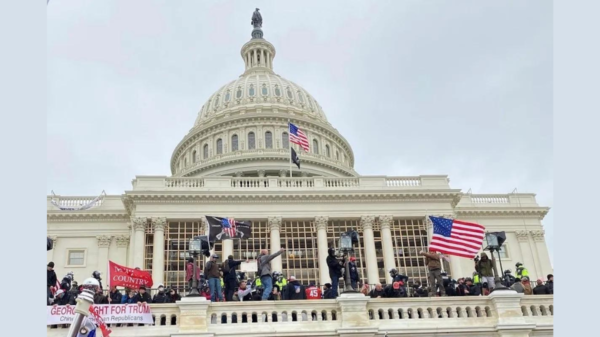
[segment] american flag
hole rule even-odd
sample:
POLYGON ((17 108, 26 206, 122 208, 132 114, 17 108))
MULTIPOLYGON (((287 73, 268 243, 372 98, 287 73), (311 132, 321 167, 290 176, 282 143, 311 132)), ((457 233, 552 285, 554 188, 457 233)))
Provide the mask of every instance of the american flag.
POLYGON ((234 238, 236 234, 236 223, 234 219, 235 218, 224 218, 221 223, 223 228, 224 232, 230 236, 228 237, 234 238))
POLYGON ((289 132, 290 132, 289 136, 290 142, 291 142, 300 146, 304 151, 308 152, 309 150, 309 144, 308 139, 304 133, 304 132, 300 130, 297 126, 291 123, 289 123, 289 132))
POLYGON ((469 258, 474 258, 480 250, 485 234, 485 228, 478 224, 456 220, 430 216, 433 226, 433 235, 429 246, 430 250, 446 254, 469 258))

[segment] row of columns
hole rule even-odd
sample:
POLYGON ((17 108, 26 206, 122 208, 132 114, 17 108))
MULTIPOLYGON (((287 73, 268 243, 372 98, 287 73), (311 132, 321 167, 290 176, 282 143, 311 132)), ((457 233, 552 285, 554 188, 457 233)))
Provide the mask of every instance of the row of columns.
MULTIPOLYGON (((132 225, 135 234, 131 237, 131 244, 133 256, 131 265, 144 269, 144 258, 145 234, 147 226, 153 226, 153 247, 152 276, 155 284, 163 284, 164 274, 164 229, 167 223, 166 218, 153 218, 149 220, 145 218, 132 218, 132 225)), ((379 276, 373 229, 373 225, 376 217, 372 215, 367 215, 360 218, 360 224, 363 230, 365 257, 365 263, 368 283, 373 284, 379 283, 379 276)), ((320 280, 321 284, 330 283, 329 271, 326 260, 328 253, 328 248, 327 228, 329 220, 328 216, 316 216, 315 221, 317 232, 320 280)), ((385 270, 388 282, 392 281, 387 272, 395 266, 393 245, 390 226, 393 220, 391 215, 380 216, 381 234, 385 270)), ((270 254, 277 252, 281 249, 280 229, 282 222, 282 217, 268 217, 268 223, 270 230, 270 254)), ((233 255, 233 240, 223 240, 222 245, 222 258, 226 259, 228 255, 233 255)), ((280 256, 271 262, 272 270, 282 271, 282 260, 280 256)))
POLYGON ((252 49, 247 52, 244 58, 246 65, 246 69, 259 66, 266 67, 272 70, 271 59, 271 52, 265 49, 260 48, 258 49, 252 49), (258 53, 260 53, 260 60, 258 60, 258 53))

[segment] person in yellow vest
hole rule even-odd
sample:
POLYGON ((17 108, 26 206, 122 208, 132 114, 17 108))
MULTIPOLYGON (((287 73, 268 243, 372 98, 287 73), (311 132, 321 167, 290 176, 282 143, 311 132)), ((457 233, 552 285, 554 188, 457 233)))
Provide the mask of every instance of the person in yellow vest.
POLYGON ((523 265, 521 262, 517 262, 515 266, 516 266, 516 273, 515 278, 519 278, 523 281, 523 277, 529 277, 529 275, 528 271, 523 265))
POLYGON ((280 293, 288 283, 286 279, 281 272, 275 271, 273 274, 273 280, 275 281, 274 285, 278 287, 280 293))
POLYGON ((473 272, 473 284, 478 285, 480 285, 480 281, 479 274, 477 272, 473 272))

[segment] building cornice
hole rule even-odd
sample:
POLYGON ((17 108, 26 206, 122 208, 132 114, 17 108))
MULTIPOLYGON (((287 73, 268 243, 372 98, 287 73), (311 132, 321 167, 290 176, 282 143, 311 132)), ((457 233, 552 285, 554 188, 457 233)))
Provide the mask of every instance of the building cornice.
POLYGON ((479 217, 516 217, 521 218, 526 217, 530 217, 542 219, 546 216, 550 209, 546 207, 525 207, 521 208, 508 207, 504 208, 489 208, 485 209, 479 208, 458 208, 454 210, 458 217, 462 216, 479 217))
POLYGON ((50 222, 128 222, 130 217, 126 212, 104 213, 85 213, 85 211, 79 212, 64 211, 60 212, 51 211, 47 213, 47 221, 50 222))

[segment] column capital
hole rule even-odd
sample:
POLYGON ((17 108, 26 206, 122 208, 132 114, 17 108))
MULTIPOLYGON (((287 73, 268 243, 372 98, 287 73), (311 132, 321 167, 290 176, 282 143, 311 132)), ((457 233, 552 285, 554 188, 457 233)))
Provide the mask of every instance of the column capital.
POLYGON ((147 226, 147 218, 139 217, 132 217, 132 226, 134 227, 135 231, 145 231, 145 230, 147 226))
POLYGON ((518 241, 525 242, 523 241, 527 241, 529 236, 527 231, 523 230, 517 230, 519 231, 515 231, 515 233, 517 237, 518 241))
POLYGON ((115 238, 116 240, 117 247, 121 247, 124 248, 128 247, 130 241, 130 237, 127 235, 120 235, 122 236, 118 236, 115 238))
POLYGON ((325 229, 327 228, 328 220, 329 220, 327 216, 318 216, 316 217, 315 218, 315 222, 317 229, 325 229))
POLYGON ((96 237, 98 241, 98 247, 103 248, 108 248, 110 245, 112 238, 111 236, 101 235, 97 236, 96 237))
POLYGON ((281 226, 282 222, 282 217, 278 216, 274 216, 276 217, 269 217, 268 219, 268 223, 271 230, 279 230, 281 226))
POLYGON ((371 215, 364 215, 366 216, 361 216, 360 221, 360 223, 363 228, 363 230, 367 229, 371 229, 373 228, 373 224, 375 217, 371 215))
POLYGON ((155 217, 151 219, 151 222, 154 229, 154 231, 164 231, 165 228, 167 224, 166 217, 155 217))
POLYGON ((379 221, 380 223, 381 229, 390 229, 393 222, 393 216, 391 215, 383 215, 379 217, 379 221))
POLYGON ((543 230, 532 230, 534 231, 529 231, 529 232, 535 241, 544 241, 544 237, 545 231, 543 230))

